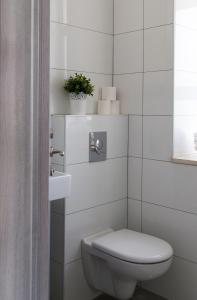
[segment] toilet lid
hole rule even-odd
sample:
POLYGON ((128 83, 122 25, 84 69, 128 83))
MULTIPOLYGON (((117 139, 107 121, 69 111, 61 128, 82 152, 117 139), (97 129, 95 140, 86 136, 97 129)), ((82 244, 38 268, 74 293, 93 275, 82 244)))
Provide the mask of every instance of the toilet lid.
POLYGON ((166 242, 158 238, 148 235, 125 229, 117 231, 114 231, 99 238, 93 241, 92 246, 101 251, 105 252, 105 253, 118 258, 129 262, 145 264, 151 264, 165 261, 171 258, 173 254, 173 250, 171 246, 166 242))

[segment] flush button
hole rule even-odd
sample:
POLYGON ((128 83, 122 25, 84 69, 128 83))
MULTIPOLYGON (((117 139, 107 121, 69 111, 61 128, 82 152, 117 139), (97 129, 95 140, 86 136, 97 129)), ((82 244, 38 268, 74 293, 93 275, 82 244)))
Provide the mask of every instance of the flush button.
POLYGON ((89 161, 92 162, 106 161, 107 147, 107 133, 105 132, 90 132, 89 135, 89 161))

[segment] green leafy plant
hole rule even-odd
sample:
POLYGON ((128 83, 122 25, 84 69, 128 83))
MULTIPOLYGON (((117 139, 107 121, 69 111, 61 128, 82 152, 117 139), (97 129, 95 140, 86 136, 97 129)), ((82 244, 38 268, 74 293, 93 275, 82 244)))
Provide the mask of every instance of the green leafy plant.
POLYGON ((65 80, 65 84, 64 87, 65 91, 69 93, 73 93, 78 95, 82 93, 86 95, 90 95, 93 96, 94 88, 94 87, 91 82, 91 80, 82 74, 78 74, 76 72, 74 76, 70 76, 69 78, 65 80))

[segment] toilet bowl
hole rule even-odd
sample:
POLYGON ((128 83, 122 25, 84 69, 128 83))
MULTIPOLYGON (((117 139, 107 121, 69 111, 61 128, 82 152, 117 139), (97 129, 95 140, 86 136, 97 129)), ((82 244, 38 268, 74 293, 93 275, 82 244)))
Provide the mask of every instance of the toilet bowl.
POLYGON ((167 242, 152 236, 125 229, 117 231, 113 231, 111 228, 104 231, 85 238, 82 241, 82 260, 85 277, 89 285, 93 288, 109 295, 117 299, 124 300, 130 299, 134 293, 137 282, 149 280, 156 278, 164 274, 169 268, 172 262, 173 250, 171 246, 167 242))

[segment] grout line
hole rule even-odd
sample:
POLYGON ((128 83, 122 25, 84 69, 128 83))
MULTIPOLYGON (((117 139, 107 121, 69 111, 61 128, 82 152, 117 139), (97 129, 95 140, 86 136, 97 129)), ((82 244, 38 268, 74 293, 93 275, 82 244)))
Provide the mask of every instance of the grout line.
POLYGON ((113 42, 112 57, 112 86, 114 86, 114 70, 115 54, 115 48, 114 39, 115 23, 115 3, 114 1, 116 0, 113 0, 113 42))
POLYGON ((197 261, 195 261, 185 258, 181 256, 174 255, 174 257, 187 262, 192 263, 197 265, 197 261))
MULTIPOLYGON (((146 27, 145 27, 143 23, 143 27, 141 28, 127 31, 118 33, 115 33, 114 36, 118 36, 131 33, 139 32, 151 29, 164 27, 174 25, 172 22, 164 24, 154 26, 146 27)), ((144 7, 143 9, 143 19, 144 17, 144 7)), ((144 19, 143 22, 144 23, 144 19)))
POLYGON ((130 132, 130 118, 128 115, 128 135, 127 150, 127 229, 129 226, 129 200, 128 202, 129 196, 129 148, 130 132))
POLYGON ((175 208, 168 206, 163 205, 161 204, 150 202, 144 200, 143 202, 142 200, 142 202, 150 205, 164 208, 169 209, 174 211, 188 214, 197 216, 197 212, 195 213, 191 211, 188 211, 175 208))
POLYGON ((95 206, 90 207, 83 209, 75 211, 70 213, 66 213, 66 216, 73 215, 87 211, 97 208, 106 206, 107 205, 113 204, 119 202, 121 202, 127 199, 127 198, 126 194, 125 197, 120 199, 115 200, 103 203, 104 204, 99 204, 95 206))
POLYGON ((136 199, 131 197, 127 197, 129 198, 127 199, 138 202, 142 202, 142 200, 136 199))
POLYGON ((172 22, 169 23, 163 24, 155 26, 145 27, 144 28, 144 32, 146 30, 158 28, 169 26, 171 26, 175 24, 172 22))
MULTIPOLYGON (((144 0, 143 1, 143 68, 142 85, 142 115, 144 114, 144 78, 145 76, 144 71, 144 58, 145 54, 144 49, 145 37, 144 39, 145 34, 144 29, 144 21, 145 17, 144 12, 145 7, 144 0)), ((143 199, 143 187, 142 189, 143 181, 143 159, 142 159, 141 166, 141 232, 143 232, 143 217, 142 219, 143 213, 142 201, 143 199)), ((143 124, 144 126, 144 119, 142 116, 142 156, 143 158, 143 152, 144 147, 143 143, 144 139, 143 136, 144 138, 143 124)))
POLYGON ((90 31, 96 33, 102 34, 112 37, 113 35, 113 33, 104 32, 97 30, 86 27, 79 26, 70 24, 67 24, 65 23, 52 20, 51 19, 50 23, 62 25, 67 27, 71 27, 82 30, 86 31, 90 31))
POLYGON ((82 257, 78 258, 68 261, 70 262, 65 262, 65 265, 68 265, 79 262, 80 260, 81 262, 81 258, 82 257))
POLYGON ((143 160, 152 161, 160 162, 169 163, 173 163, 171 164, 175 163, 171 160, 167 160, 157 159, 152 158, 142 157, 143 160))
MULTIPOLYGON (((108 158, 104 161, 103 161, 92 163, 91 164, 92 165, 96 164, 98 165, 100 163, 104 163, 112 160, 123 159, 127 159, 127 156, 123 155, 125 156, 120 156, 108 158)), ((65 165, 68 167, 78 165, 86 164, 90 164, 90 163, 89 161, 82 161, 84 162, 73 163, 65 165)))
MULTIPOLYGON (((149 70, 144 71, 146 70, 143 71, 145 72, 141 71, 132 72, 122 73, 114 73, 114 77, 115 76, 132 75, 141 74, 153 73, 166 72, 171 72, 175 70, 172 68, 167 68, 169 69, 165 69, 149 70)), ((196 71, 195 75, 197 73, 196 71)), ((187 72, 186 70, 185 72, 187 72)))
POLYGON ((80 72, 88 74, 94 74, 99 75, 112 76, 112 74, 110 73, 102 73, 90 71, 78 70, 70 69, 60 68, 50 67, 50 70, 62 71, 69 72, 80 72))

